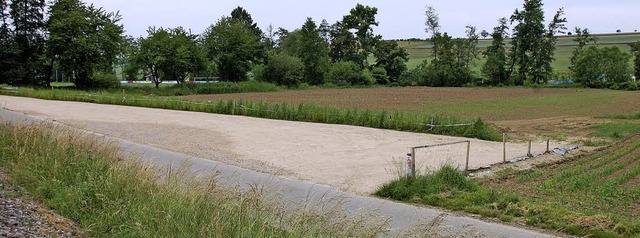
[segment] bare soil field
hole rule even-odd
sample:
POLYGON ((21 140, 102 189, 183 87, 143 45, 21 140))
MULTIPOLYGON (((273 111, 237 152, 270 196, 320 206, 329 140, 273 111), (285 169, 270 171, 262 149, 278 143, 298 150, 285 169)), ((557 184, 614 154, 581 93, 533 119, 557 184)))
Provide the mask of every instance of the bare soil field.
MULTIPOLYGON (((398 165, 404 162, 411 147, 439 143, 467 140, 463 138, 404 132, 349 126, 283 121, 234 116, 178 111, 73 102, 50 101, 28 98, 0 96, 0 103, 4 108, 109 136, 225 163, 262 172, 333 186, 342 190, 359 194, 368 194, 398 174, 398 165)), ((447 162, 464 167, 464 150, 459 147, 443 147, 418 153, 417 164, 419 169, 433 168, 447 162)), ((470 168, 477 168, 502 161, 502 143, 471 139, 470 168)), ((507 150, 508 159, 526 155, 527 147, 526 143, 508 143, 507 150)), ((541 140, 533 143, 533 153, 543 152, 546 146, 541 140)), ((554 143, 551 147, 562 146, 554 143)))
POLYGON ((194 100, 209 101, 219 99, 231 99, 293 104, 310 103, 326 106, 344 108, 377 109, 431 114, 467 118, 482 118, 492 123, 504 131, 520 135, 563 134, 570 137, 581 137, 589 134, 588 126, 604 121, 593 117, 615 114, 622 114, 640 111, 640 92, 616 91, 611 90, 562 88, 436 88, 426 87, 410 87, 408 88, 374 88, 352 89, 306 90, 280 92, 209 95, 194 95, 185 97, 194 100))

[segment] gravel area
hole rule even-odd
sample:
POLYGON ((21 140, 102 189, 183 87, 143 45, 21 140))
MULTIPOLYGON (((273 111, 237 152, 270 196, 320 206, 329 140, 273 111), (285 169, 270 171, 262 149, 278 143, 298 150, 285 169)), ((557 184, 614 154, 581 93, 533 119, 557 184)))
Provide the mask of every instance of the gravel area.
MULTIPOLYGON (((28 98, 0 96, 0 105, 7 109, 48 120, 55 121, 74 127, 137 143, 194 156, 265 173, 331 186, 340 190, 362 195, 370 194, 383 184, 397 177, 403 170, 402 166, 411 147, 467 140, 471 141, 469 168, 478 168, 503 161, 503 143, 456 137, 394 131, 351 126, 271 120, 257 118, 179 111, 73 102, 50 101, 28 98)), ((436 168, 446 162, 461 167, 465 167, 466 143, 452 146, 439 147, 417 151, 416 166, 419 171, 436 168)), ((527 143, 507 143, 507 159, 524 156, 527 152, 527 143)), ((532 154, 544 151, 546 145, 538 140, 532 144, 532 154)), ((555 143, 550 148, 562 146, 555 143)))
POLYGON ((67 237, 75 237, 71 222, 51 212, 39 205, 29 201, 26 201, 19 197, 14 187, 8 185, 0 182, 0 237, 67 237))

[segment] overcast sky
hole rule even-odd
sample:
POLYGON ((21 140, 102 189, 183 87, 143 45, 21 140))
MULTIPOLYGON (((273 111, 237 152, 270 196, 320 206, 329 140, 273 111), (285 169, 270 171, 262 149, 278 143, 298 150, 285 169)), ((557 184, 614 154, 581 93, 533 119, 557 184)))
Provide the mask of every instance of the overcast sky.
MULTIPOLYGON (((226 0, 83 0, 109 11, 119 11, 123 18, 122 22, 127 34, 135 37, 146 36, 146 30, 149 26, 166 27, 182 26, 198 34, 223 16, 229 16, 231 11, 238 6, 244 7, 263 30, 271 24, 276 30, 279 26, 289 30, 299 28, 308 16, 319 22, 325 18, 332 24, 341 19, 358 3, 379 8, 377 18, 380 25, 375 30, 375 34, 381 34, 385 39, 426 38, 424 31, 424 13, 426 4, 433 6, 439 15, 442 31, 457 36, 463 36, 465 25, 474 25, 480 30, 490 31, 497 23, 497 19, 510 16, 516 8, 522 8, 523 0, 437 0, 425 1, 409 0, 405 1, 373 0, 350 1, 346 0, 318 0, 314 1, 294 0, 274 0, 270 1, 258 0, 240 0, 236 1, 226 0)), ((545 0, 546 25, 559 7, 564 7, 568 22, 567 26, 572 29, 576 26, 589 28, 592 33, 611 33, 619 29, 625 32, 640 30, 640 16, 637 12, 640 8, 640 0, 545 0)))

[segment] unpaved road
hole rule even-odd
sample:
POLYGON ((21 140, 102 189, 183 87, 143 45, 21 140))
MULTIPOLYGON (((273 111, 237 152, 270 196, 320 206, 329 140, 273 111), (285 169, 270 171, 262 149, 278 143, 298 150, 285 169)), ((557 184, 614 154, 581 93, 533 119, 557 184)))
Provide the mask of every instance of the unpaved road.
MULTIPOLYGON (((344 191, 360 194, 369 194, 382 184, 397 176, 398 166, 406 158, 405 154, 414 146, 465 140, 461 138, 349 126, 283 121, 213 114, 73 102, 51 101, 27 98, 0 96, 0 105, 5 108, 30 115, 137 143, 165 149, 241 167, 256 171, 328 185, 344 191)), ((423 170, 427 167, 435 167, 447 161, 464 167, 465 145, 459 145, 425 150, 418 154, 417 163, 423 170)), ((470 167, 474 168, 502 161, 502 143, 471 139, 470 167)), ((507 158, 513 158, 527 154, 527 145, 523 143, 507 143, 507 158)), ((535 153, 545 151, 546 145, 542 142, 533 144, 535 153)))

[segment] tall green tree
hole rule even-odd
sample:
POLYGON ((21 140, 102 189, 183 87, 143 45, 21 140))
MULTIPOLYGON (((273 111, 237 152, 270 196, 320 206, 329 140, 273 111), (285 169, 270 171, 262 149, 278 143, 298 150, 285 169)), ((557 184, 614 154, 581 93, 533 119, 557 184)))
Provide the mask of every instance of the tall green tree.
POLYGON ((389 78, 390 82, 398 82, 400 75, 407 70, 406 62, 408 62, 409 56, 405 49, 399 46, 396 41, 381 41, 375 49, 373 54, 376 59, 375 67, 383 68, 386 72, 386 74, 389 78))
POLYGON ((357 62, 360 61, 360 57, 358 53, 356 45, 357 41, 354 36, 349 30, 342 22, 339 21, 331 26, 330 35, 331 40, 330 49, 330 56, 332 63, 347 61, 357 62))
MULTIPOLYGON (((441 35, 440 31, 441 27, 439 20, 439 16, 435 9, 431 6, 426 6, 425 17, 426 17, 425 24, 425 33, 430 34, 430 36, 427 40, 431 41, 432 45, 434 45, 436 37, 441 36, 441 35)), ((439 53, 437 47, 433 46, 432 51, 432 57, 433 59, 437 59, 439 53)))
POLYGON ((328 52, 328 46, 323 38, 322 38, 320 30, 315 23, 312 18, 307 18, 300 31, 300 38, 303 48, 299 50, 297 55, 302 61, 304 65, 304 78, 306 82, 312 85, 320 85, 325 83, 325 73, 329 70, 330 62, 328 52))
POLYGON ((263 37, 263 33, 262 31, 253 20, 253 19, 250 13, 243 8, 239 6, 238 5, 231 13, 231 20, 240 22, 247 26, 252 32, 253 30, 254 35, 259 38, 259 40, 263 37))
POLYGON ((49 18, 47 25, 50 34, 48 42, 47 53, 49 59, 54 59, 66 75, 71 75, 76 86, 80 88, 89 88, 99 86, 100 82, 94 77, 96 73, 102 73, 113 74, 113 68, 122 49, 124 27, 118 23, 122 19, 118 13, 110 13, 92 5, 88 6, 78 0, 55 0, 49 10, 49 18))
POLYGON ((640 78, 640 41, 628 45, 631 47, 631 52, 634 58, 634 76, 636 80, 639 80, 640 78))
POLYGON ((590 32, 588 28, 581 29, 580 27, 576 27, 575 30, 576 35, 573 41, 577 43, 577 45, 572 51, 572 55, 570 59, 569 71, 573 72, 575 70, 577 61, 579 56, 589 43, 597 44, 597 38, 592 36, 591 36, 590 32))
POLYGON ((239 6, 233 10, 232 10, 230 18, 232 21, 236 21, 241 23, 245 25, 253 32, 255 37, 257 41, 262 42, 264 49, 261 50, 259 56, 258 54, 259 59, 257 60, 261 61, 265 60, 267 56, 267 50, 269 43, 267 39, 265 38, 264 33, 258 26, 254 21, 250 13, 243 8, 239 6))
POLYGON ((551 64, 554 58, 556 39, 555 35, 563 30, 566 20, 563 16, 564 13, 562 9, 558 10, 550 24, 548 29, 545 30, 543 5, 542 0, 525 0, 523 6, 522 10, 516 9, 511 18, 511 22, 516 24, 513 31, 511 58, 512 62, 510 72, 517 70, 517 76, 515 80, 515 85, 521 85, 528 82, 536 84, 546 82, 553 74, 551 64))
POLYGON ((14 70, 18 67, 17 57, 17 53, 15 45, 14 36, 9 21, 10 19, 8 11, 9 9, 6 0, 0 0, 0 46, 0 84, 15 84, 16 81, 15 72, 14 70))
POLYGON ((375 7, 366 6, 358 3, 354 8, 350 10, 350 14, 343 17, 342 21, 345 28, 354 30, 356 38, 356 50, 358 57, 354 62, 365 68, 369 66, 368 57, 382 37, 378 35, 374 35, 373 31, 373 27, 379 24, 376 20, 376 17, 378 9, 375 7))
POLYGON ((140 39, 140 49, 134 58, 135 58, 139 65, 144 65, 151 72, 153 80, 158 88, 162 80, 175 80, 180 83, 185 81, 188 76, 195 76, 196 73, 202 71, 206 67, 204 51, 200 47, 197 41, 197 36, 192 34, 181 27, 167 29, 161 28, 149 28, 147 38, 140 39))
POLYGON ((502 17, 499 21, 499 25, 494 28, 491 35, 492 39, 492 43, 483 54, 486 59, 486 63, 482 66, 482 73, 489 78, 489 84, 493 85, 506 84, 509 78, 507 67, 507 57, 506 44, 505 40, 508 36, 508 32, 507 19, 502 17))
POLYGON ((263 46, 255 35, 255 32, 244 23, 233 20, 228 17, 223 17, 218 22, 211 26, 203 33, 202 38, 208 57, 216 63, 220 77, 224 80, 235 82, 243 81, 247 79, 247 74, 251 68, 251 66, 261 62, 262 55, 264 55, 264 50, 263 46))
POLYGON ((15 46, 17 51, 17 67, 15 70, 17 79, 20 84, 35 84, 37 81, 35 77, 43 73, 42 69, 44 65, 43 56, 45 48, 45 23, 44 19, 45 5, 45 0, 12 0, 10 6, 10 13, 12 20, 14 35, 15 46))

